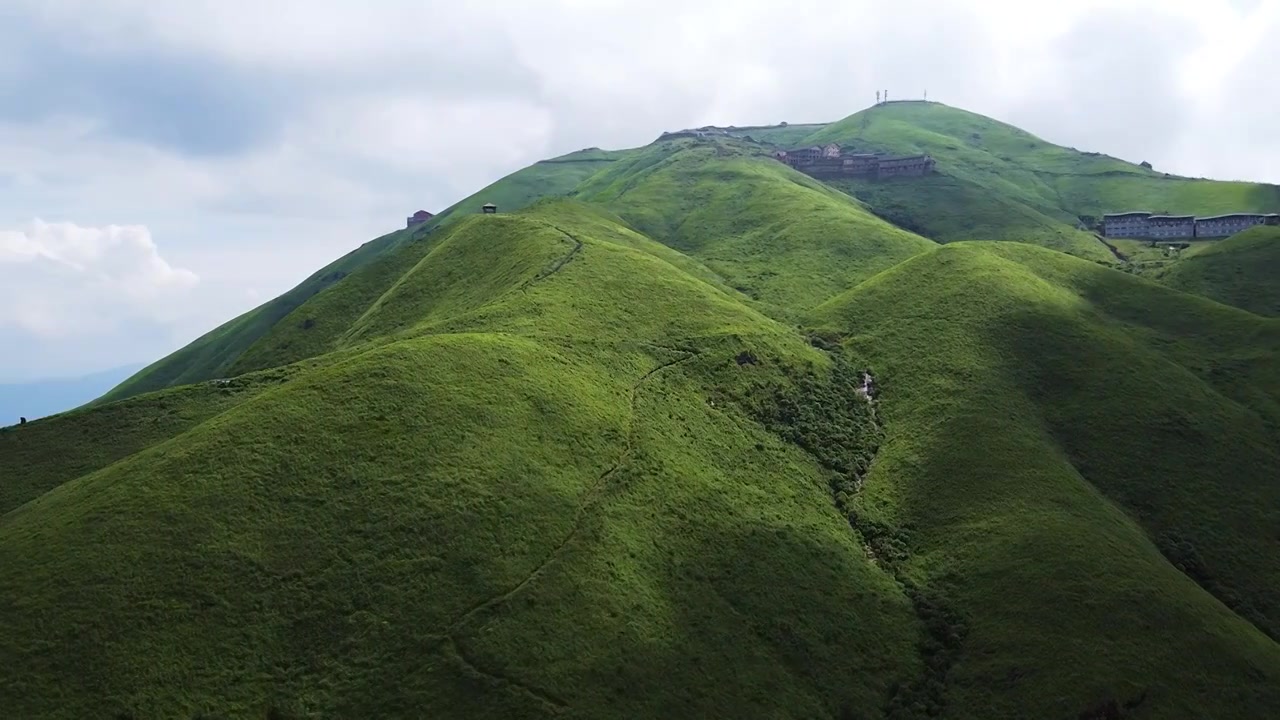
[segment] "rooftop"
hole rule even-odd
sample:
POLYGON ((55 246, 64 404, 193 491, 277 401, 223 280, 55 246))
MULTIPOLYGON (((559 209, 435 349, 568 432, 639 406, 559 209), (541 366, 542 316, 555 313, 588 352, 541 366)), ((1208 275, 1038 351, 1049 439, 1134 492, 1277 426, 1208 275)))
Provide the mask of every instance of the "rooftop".
POLYGON ((1267 215, 1260 213, 1230 213, 1221 215, 1197 218, 1202 221, 1216 220, 1239 217, 1267 217, 1267 215))

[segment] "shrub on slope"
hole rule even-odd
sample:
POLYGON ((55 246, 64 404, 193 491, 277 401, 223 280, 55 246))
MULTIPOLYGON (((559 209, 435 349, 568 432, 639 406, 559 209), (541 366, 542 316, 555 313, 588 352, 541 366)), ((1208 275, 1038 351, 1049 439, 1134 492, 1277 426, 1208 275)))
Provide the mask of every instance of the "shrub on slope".
MULTIPOLYGON (((1123 286, 1133 295, 1145 295, 1147 308, 1196 305, 1200 300, 1085 262, 1025 245, 961 243, 914 258, 818 309, 814 318, 870 362, 882 392, 880 411, 887 436, 855 502, 859 515, 898 530, 907 549, 906 573, 953 608, 968 629, 943 691, 948 717, 1082 716, 1111 701, 1138 706, 1143 717, 1253 716, 1270 714, 1280 701, 1280 647, 1273 639, 1280 617, 1271 599, 1280 581, 1280 564, 1267 548, 1274 543, 1280 494, 1276 426, 1214 385, 1211 352, 1197 365, 1186 358, 1202 349, 1154 310, 1145 310, 1149 320, 1115 315, 1093 295, 1109 295, 1103 284, 1123 286)), ((1223 326, 1224 354, 1273 351, 1246 315, 1205 303, 1191 311, 1214 316, 1223 326)))

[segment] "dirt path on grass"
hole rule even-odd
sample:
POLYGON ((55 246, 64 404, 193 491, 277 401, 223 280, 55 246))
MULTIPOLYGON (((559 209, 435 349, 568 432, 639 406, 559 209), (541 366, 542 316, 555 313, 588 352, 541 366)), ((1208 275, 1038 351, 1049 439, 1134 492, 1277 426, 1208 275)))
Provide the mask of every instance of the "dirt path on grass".
MULTIPOLYGON (((660 372, 695 358, 698 351, 658 346, 651 346, 671 352, 680 353, 681 357, 661 363, 644 374, 631 386, 629 402, 630 419, 624 446, 616 460, 598 476, 577 508, 571 529, 535 568, 507 590, 475 604, 451 623, 446 630, 445 638, 454 655, 466 666, 479 675, 528 695, 556 711, 567 708, 567 703, 555 695, 497 672, 483 669, 474 657, 469 655, 459 637, 465 625, 480 616, 490 614, 539 577, 556 560, 578 535, 584 516, 608 484, 609 479, 628 461, 634 449, 636 405, 641 389, 646 382, 660 372)), ((576 251, 576 247, 556 269, 564 266, 576 251)), ((476 629, 483 628, 488 620, 487 616, 476 629)))

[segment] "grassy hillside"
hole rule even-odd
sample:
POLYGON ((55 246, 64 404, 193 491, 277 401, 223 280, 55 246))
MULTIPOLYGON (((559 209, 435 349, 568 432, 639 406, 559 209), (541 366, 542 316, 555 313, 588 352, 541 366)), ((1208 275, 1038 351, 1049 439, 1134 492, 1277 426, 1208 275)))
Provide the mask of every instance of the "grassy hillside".
POLYGON ((813 306, 904 259, 935 246, 932 242, 893 226, 868 212, 860 203, 763 155, 761 149, 742 142, 682 140, 657 144, 635 154, 582 185, 577 197, 608 207, 641 232, 699 260, 733 286, 781 316, 813 306))
POLYGON ((1272 549, 1280 526, 1279 476, 1280 329, 1266 321, 1082 261, 1022 244, 959 243, 910 260, 820 308, 814 316, 826 334, 868 359, 881 389, 885 441, 853 506, 862 523, 896 539, 901 572, 935 591, 966 628, 958 655, 944 678, 949 717, 1107 717, 1085 712, 1113 700, 1137 717, 1241 717, 1270 715, 1280 703, 1280 607, 1272 601, 1280 581, 1280 561, 1272 549), (1221 687, 1235 687, 1229 707, 1219 704, 1221 687))
POLYGON ((835 142, 857 150, 897 153, 928 153, 937 159, 941 176, 929 182, 850 183, 844 188, 890 218, 906 218, 928 236, 944 242, 962 239, 1013 239, 1046 246, 1086 258, 1107 261, 1110 253, 1089 235, 1074 230, 1081 217, 1099 218, 1103 213, 1133 210, 1190 214, 1273 211, 1280 209, 1280 186, 1174 177, 1111 157, 1057 146, 1013 126, 938 103, 898 102, 869 108, 806 137, 805 144, 835 142))
POLYGON ((242 355, 303 304, 339 280, 409 243, 427 236, 439 227, 469 214, 478 213, 483 204, 493 202, 506 211, 517 210, 541 198, 567 195, 582 181, 624 154, 589 149, 534 164, 503 178, 441 212, 429 222, 412 229, 398 230, 366 243, 314 274, 292 290, 211 331, 178 351, 152 364, 110 391, 98 402, 108 402, 163 388, 223 377, 235 371, 258 365, 252 358, 242 360, 242 355))
POLYGON ((1280 317, 1280 228, 1258 227, 1219 242, 1185 251, 1179 259, 1155 276, 1163 283, 1184 291, 1194 293, 1265 316, 1280 317))
POLYGON ((90 410, 80 409, 49 418, 33 421, 20 427, 0 428, 0 516, 66 482, 101 469, 153 445, 181 434, 268 388, 286 381, 293 374, 288 368, 217 383, 206 383, 152 393, 90 410))
POLYGON ((1110 262, 1114 259, 1108 249, 1089 233, 1080 230, 1061 212, 1021 202, 1016 198, 993 191, 969 180, 946 174, 936 174, 925 178, 898 178, 880 181, 853 179, 832 179, 828 184, 865 202, 879 216, 903 228, 943 243, 969 239, 1004 240, 1033 243, 1092 260, 1110 262))
MULTIPOLYGON (((797 387, 826 387, 832 364, 801 338, 656 254, 594 235, 578 235, 573 246, 543 228, 581 217, 575 206, 552 204, 518 217, 477 218, 453 236, 474 239, 408 268, 394 290, 362 318, 371 338, 359 349, 320 357, 280 383, 199 422, 173 426, 134 454, 74 464, 86 473, 0 517, 0 589, 0 660, 25 670, 0 679, 0 705, 24 717, 249 715, 338 716, 438 713, 470 717, 602 716, 624 709, 630 717, 759 713, 803 717, 876 714, 894 690, 922 672, 915 645, 923 630, 903 589, 868 559, 832 503, 825 470, 811 456, 755 423, 756 414, 797 387), (440 279, 495 256, 495 242, 514 254, 483 279, 440 290, 440 279)), ((12 442, 53 453, 37 432, 79 438, 72 421, 112 425, 109 415, 175 397, 173 391, 5 431, 12 442)), ((874 440, 864 403, 861 421, 848 425, 874 440)))
POLYGON ((524 211, 491 217, 471 216, 379 260, 305 303, 247 351, 236 368, 242 372, 277 366, 374 340, 404 329, 483 306, 513 288, 526 287, 580 252, 576 238, 589 237, 596 241, 631 248, 660 259, 726 293, 737 295, 714 274, 697 262, 630 229, 601 209, 572 200, 543 201, 524 211))
POLYGON ((149 365, 94 402, 99 404, 127 398, 155 390, 208 380, 227 377, 240 356, 256 341, 271 330, 279 321, 316 294, 393 248, 411 235, 411 231, 400 230, 367 243, 317 272, 292 290, 212 330, 176 352, 149 365))
POLYGON ((299 309, 333 315, 323 343, 304 345, 288 333, 261 347, 265 364, 311 359, 235 381, 149 395, 0 432, 11 476, 0 521, 0 590, 0 661, 27 671, 0 679, 0 703, 22 716, 261 714, 289 717, 419 714, 457 716, 1104 717, 1110 702, 1147 718, 1264 716, 1280 704, 1280 608, 1273 603, 1280 567, 1270 547, 1279 531, 1280 330, 1267 320, 1053 252, 1017 243, 958 243, 919 253, 816 308, 811 339, 760 314, 703 267, 581 203, 558 200, 509 215, 470 218, 350 276, 299 309), (862 367, 874 373, 874 404, 861 399, 862 367))

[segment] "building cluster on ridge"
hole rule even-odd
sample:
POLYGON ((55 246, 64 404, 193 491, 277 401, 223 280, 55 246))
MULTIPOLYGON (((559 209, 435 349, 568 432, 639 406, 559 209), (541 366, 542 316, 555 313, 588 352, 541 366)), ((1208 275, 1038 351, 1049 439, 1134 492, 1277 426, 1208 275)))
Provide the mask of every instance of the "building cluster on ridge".
POLYGON ((1103 235, 1109 238, 1122 238, 1163 240, 1226 237, 1259 225, 1280 225, 1280 214, 1236 213, 1206 217, 1197 217, 1190 215, 1160 215, 1142 211, 1105 214, 1102 223, 1103 235))
POLYGON ((815 177, 832 177, 845 176, 881 179, 892 177, 919 177, 933 172, 937 163, 930 155, 893 156, 874 153, 848 153, 836 143, 821 146, 813 146, 773 152, 774 158, 800 171, 815 177))

